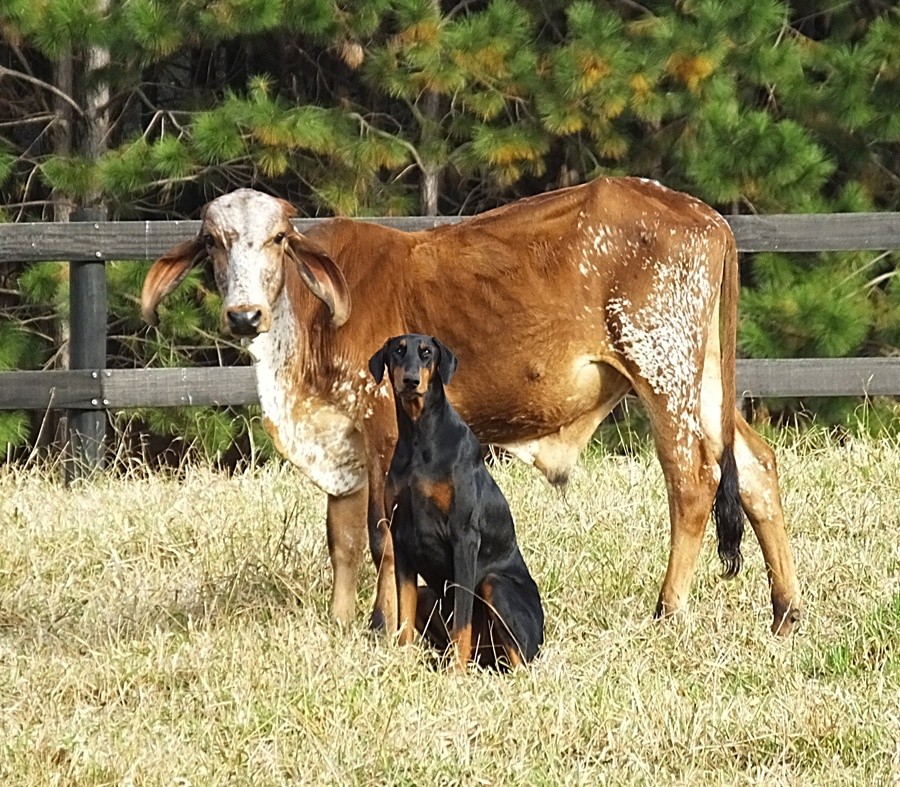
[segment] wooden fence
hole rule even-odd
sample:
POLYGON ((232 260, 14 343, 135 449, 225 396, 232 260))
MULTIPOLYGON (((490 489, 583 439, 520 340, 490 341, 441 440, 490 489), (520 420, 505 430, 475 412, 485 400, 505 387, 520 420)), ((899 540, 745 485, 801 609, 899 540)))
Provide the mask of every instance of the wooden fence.
MULTIPOLYGON (((106 280, 104 266, 106 260, 151 260, 199 231, 199 221, 145 222, 96 222, 88 211, 77 212, 73 223, 33 223, 0 225, 0 262, 27 262, 65 260, 70 262, 71 371, 17 371, 0 373, 0 409, 65 409, 70 411, 70 435, 76 457, 89 466, 101 461, 107 410, 140 406, 237 405, 257 402, 253 370, 248 367, 121 370, 106 369, 106 280)), ((772 251, 797 252, 863 250, 878 251, 900 249, 900 213, 740 216, 727 217, 742 252, 772 251)), ((786 397, 854 395, 900 395, 900 358, 739 360, 737 374, 738 395, 745 397, 786 397)), ((459 221, 461 217, 370 218, 374 221, 408 231, 459 221)), ((301 232, 319 220, 301 219, 293 222, 301 232)))

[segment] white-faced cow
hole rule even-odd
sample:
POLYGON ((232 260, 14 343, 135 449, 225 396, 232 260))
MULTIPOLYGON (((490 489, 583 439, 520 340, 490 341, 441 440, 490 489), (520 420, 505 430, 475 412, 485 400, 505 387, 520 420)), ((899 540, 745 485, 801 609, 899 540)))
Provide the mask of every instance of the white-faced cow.
POLYGON ((379 575, 373 624, 394 627, 396 616, 392 553, 382 494, 395 437, 393 406, 387 385, 377 386, 367 375, 367 361, 388 337, 408 333, 436 335, 458 354, 461 369, 448 396, 482 441, 501 446, 539 469, 553 482, 563 482, 602 419, 632 388, 648 411, 667 487, 672 545, 656 611, 663 617, 685 607, 705 527, 713 511, 725 577, 739 572, 744 510, 761 545, 771 587, 775 633, 789 633, 800 616, 800 600, 793 561, 785 530, 773 452, 750 428, 734 407, 735 334, 738 274, 735 238, 723 218, 701 201, 640 178, 602 178, 586 184, 518 201, 451 226, 410 233, 346 219, 328 219, 303 236, 290 224, 295 212, 289 203, 246 188, 220 197, 205 206, 199 236, 174 248, 150 268, 141 301, 145 318, 153 322, 157 305, 196 263, 209 256, 224 300, 222 327, 235 336, 250 337, 265 425, 279 451, 328 494, 327 537, 334 574, 331 614, 345 624, 354 617, 357 574, 367 537, 379 575))

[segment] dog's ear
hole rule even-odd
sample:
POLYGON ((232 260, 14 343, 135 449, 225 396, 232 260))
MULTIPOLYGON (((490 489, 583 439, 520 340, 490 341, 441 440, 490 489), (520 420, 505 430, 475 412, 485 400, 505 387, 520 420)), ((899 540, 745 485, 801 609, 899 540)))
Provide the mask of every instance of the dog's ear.
POLYGON ((380 349, 373 354, 368 363, 368 367, 371 374, 375 381, 380 384, 382 382, 386 365, 386 359, 387 341, 380 349))
POLYGON ((439 352, 437 367, 442 382, 445 386, 449 384, 458 366, 458 360, 452 351, 436 338, 431 337, 439 352))

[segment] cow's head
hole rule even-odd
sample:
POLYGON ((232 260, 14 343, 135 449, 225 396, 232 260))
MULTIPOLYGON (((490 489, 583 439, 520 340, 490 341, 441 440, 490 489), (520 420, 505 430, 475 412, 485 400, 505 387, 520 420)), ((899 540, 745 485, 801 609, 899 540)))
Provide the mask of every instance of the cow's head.
POLYGON ((203 208, 199 235, 175 247, 152 265, 144 281, 141 304, 144 320, 156 325, 156 309, 160 301, 177 287, 193 265, 208 257, 212 260, 217 286, 223 298, 222 325, 224 330, 236 336, 253 336, 269 331, 273 306, 284 288, 286 266, 295 266, 306 286, 329 309, 332 324, 337 328, 347 320, 350 310, 349 292, 342 273, 324 250, 295 230, 289 220, 297 213, 290 203, 250 189, 241 189, 215 199, 203 208))

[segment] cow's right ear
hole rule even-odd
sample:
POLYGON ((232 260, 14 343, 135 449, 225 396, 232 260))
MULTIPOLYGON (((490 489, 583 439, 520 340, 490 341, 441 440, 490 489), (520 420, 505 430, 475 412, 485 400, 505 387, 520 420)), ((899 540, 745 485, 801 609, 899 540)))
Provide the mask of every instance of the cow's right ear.
POLYGON ((381 383, 383 379, 386 366, 386 358, 387 342, 380 349, 373 354, 368 363, 369 370, 376 383, 381 383))
POLYGON ((173 248, 151 266, 144 280, 141 297, 141 313, 144 320, 151 325, 159 324, 156 311, 158 304, 180 284, 192 267, 207 256, 207 248, 199 235, 195 238, 184 242, 173 248))

